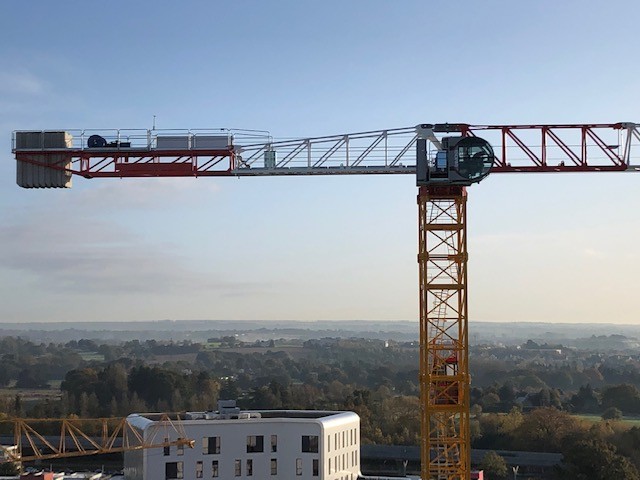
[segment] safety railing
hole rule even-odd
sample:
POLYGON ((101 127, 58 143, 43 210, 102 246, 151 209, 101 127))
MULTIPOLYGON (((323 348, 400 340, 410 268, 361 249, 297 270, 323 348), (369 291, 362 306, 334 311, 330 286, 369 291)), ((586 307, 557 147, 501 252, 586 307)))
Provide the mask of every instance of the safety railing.
POLYGON ((39 131, 23 131, 17 130, 12 132, 12 151, 29 150, 59 150, 63 149, 82 150, 100 149, 111 150, 152 150, 162 148, 187 150, 208 149, 233 146, 239 142, 244 143, 268 143, 272 140, 268 131, 240 129, 219 128, 209 129, 201 128, 194 129, 66 129, 39 131))
POLYGON ((259 169, 277 170, 302 168, 307 169, 340 168, 347 170, 368 167, 387 169, 401 169, 415 164, 415 151, 411 148, 415 145, 416 131, 414 127, 403 128, 288 140, 280 140, 268 143, 246 144, 236 150, 239 155, 238 174, 244 170, 259 169))

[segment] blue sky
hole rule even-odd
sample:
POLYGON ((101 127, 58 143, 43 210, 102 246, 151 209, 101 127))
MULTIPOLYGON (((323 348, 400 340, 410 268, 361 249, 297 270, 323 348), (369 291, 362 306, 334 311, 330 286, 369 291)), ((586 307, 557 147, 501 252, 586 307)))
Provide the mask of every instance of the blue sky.
MULTIPOLYGON (((72 190, 28 191, 15 186, 15 163, 10 152, 10 131, 17 129, 104 128, 150 128, 154 114, 159 128, 233 127, 269 130, 276 137, 304 137, 408 126, 424 122, 460 122, 490 124, 639 121, 637 38, 638 2, 535 1, 438 2, 358 1, 110 2, 104 5, 85 2, 7 1, 0 4, 0 177, 0 321, 203 319, 356 319, 411 320, 417 318, 416 191, 412 177, 93 180, 75 179, 72 190)), ((639 289, 640 188, 638 174, 586 174, 578 175, 495 175, 469 190, 470 320, 634 323, 639 320, 635 298, 639 289)))

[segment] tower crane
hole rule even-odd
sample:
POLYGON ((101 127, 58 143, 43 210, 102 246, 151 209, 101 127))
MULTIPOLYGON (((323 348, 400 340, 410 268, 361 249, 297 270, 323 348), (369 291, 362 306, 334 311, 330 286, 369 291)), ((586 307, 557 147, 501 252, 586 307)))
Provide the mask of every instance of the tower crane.
POLYGON ((640 128, 635 122, 596 124, 482 125, 436 123, 400 128, 290 140, 274 141, 267 132, 227 129, 170 131, 154 130, 89 130, 17 131, 13 133, 12 150, 17 161, 17 183, 24 188, 70 187, 74 175, 87 178, 168 177, 234 177, 320 175, 408 174, 415 176, 418 189, 418 235, 420 356, 421 436, 422 479, 465 480, 470 478, 470 442, 468 330, 467 239, 466 220, 467 188, 494 173, 628 172, 639 170, 640 128))

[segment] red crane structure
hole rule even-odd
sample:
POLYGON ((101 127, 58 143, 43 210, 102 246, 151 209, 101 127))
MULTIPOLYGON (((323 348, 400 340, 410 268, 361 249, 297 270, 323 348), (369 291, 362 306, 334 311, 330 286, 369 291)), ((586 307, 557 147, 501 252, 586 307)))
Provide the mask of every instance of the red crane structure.
POLYGON ((88 178, 243 176, 402 174, 416 175, 418 188, 419 252, 421 433, 422 479, 465 480, 470 478, 469 394, 467 248, 466 213, 467 187, 494 173, 630 172, 640 170, 640 128, 635 122, 602 124, 505 125, 435 124, 292 140, 274 141, 267 132, 227 129, 170 131, 156 130, 90 130, 14 131, 12 147, 17 161, 17 183, 25 188, 70 187, 73 174, 88 178))

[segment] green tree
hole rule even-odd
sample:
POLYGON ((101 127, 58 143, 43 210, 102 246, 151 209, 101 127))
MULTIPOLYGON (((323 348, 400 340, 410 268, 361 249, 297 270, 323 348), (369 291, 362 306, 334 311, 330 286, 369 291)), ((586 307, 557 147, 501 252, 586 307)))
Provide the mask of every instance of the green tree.
POLYGON ((165 405, 170 403, 173 393, 177 389, 182 390, 185 386, 185 381, 183 377, 172 371, 156 367, 152 367, 140 366, 131 370, 128 377, 128 384, 129 390, 137 393, 139 397, 146 401, 147 405, 153 405, 160 401, 165 405))
POLYGON ((626 413, 640 413, 640 392, 634 385, 628 384, 621 384, 613 386, 604 389, 602 395, 602 404, 603 408, 615 407, 626 413))
POLYGON ((106 404, 114 397, 119 400, 128 392, 128 377, 126 369, 121 363, 115 363, 105 367, 102 371, 98 373, 99 385, 95 390, 102 405, 106 404))
POLYGON ((22 399, 21 397, 18 393, 15 397, 13 406, 15 416, 19 416, 17 417, 23 416, 24 412, 23 410, 22 399))
POLYGON ((503 409, 509 409, 513 406, 516 399, 516 394, 515 389, 511 381, 506 381, 498 390, 498 394, 500 398, 502 405, 503 409))
POLYGON ((470 408, 470 415, 475 418, 479 418, 482 414, 482 406, 476 403, 477 404, 473 404, 470 408))
POLYGON ((581 440, 572 445, 564 451, 564 462, 559 471, 559 478, 563 480, 608 480, 613 479, 640 480, 640 475, 634 465, 625 457, 617 453, 616 448, 610 443, 600 440, 581 440))
POLYGON ((508 471, 507 464, 503 457, 499 455, 494 451, 490 451, 484 455, 480 467, 485 473, 489 479, 506 479, 508 471))
POLYGON ((585 386, 581 386, 576 394, 572 396, 570 402, 576 412, 592 413, 598 411, 599 407, 599 401, 593 389, 589 383, 585 386))
POLYGON ((17 378, 16 387, 29 389, 38 388, 49 388, 49 384, 47 382, 46 373, 44 369, 34 365, 26 367, 20 371, 17 378))
POLYGON ((65 378, 61 385, 61 389, 67 392, 78 401, 82 393, 89 393, 93 391, 98 383, 98 374, 93 368, 84 368, 69 371, 65 376, 65 378))
POLYGON ((12 378, 10 371, 8 368, 4 368, 0 369, 0 386, 7 386, 10 382, 12 378))
POLYGON ((513 407, 508 414, 499 417, 501 422, 498 428, 500 433, 507 435, 512 435, 522 424, 524 420, 524 416, 518 407, 513 407))
POLYGON ((629 458, 633 462, 636 467, 640 467, 640 427, 633 427, 620 433, 615 439, 615 444, 619 453, 629 458))
POLYGON ((225 400, 233 400, 237 399, 240 395, 240 391, 235 381, 231 380, 226 380, 222 385, 219 394, 219 398, 225 400))
POLYGON ((500 404, 500 398, 498 394, 494 392, 488 392, 482 396, 480 402, 483 410, 488 411, 492 411, 490 410, 496 411, 496 407, 500 404))
POLYGON ((19 469, 15 463, 9 462, 2 462, 4 463, 0 463, 0 476, 15 476, 19 475, 19 469))
POLYGON ((622 411, 615 407, 608 407, 602 414, 601 418, 604 420, 621 420, 623 417, 622 411))

